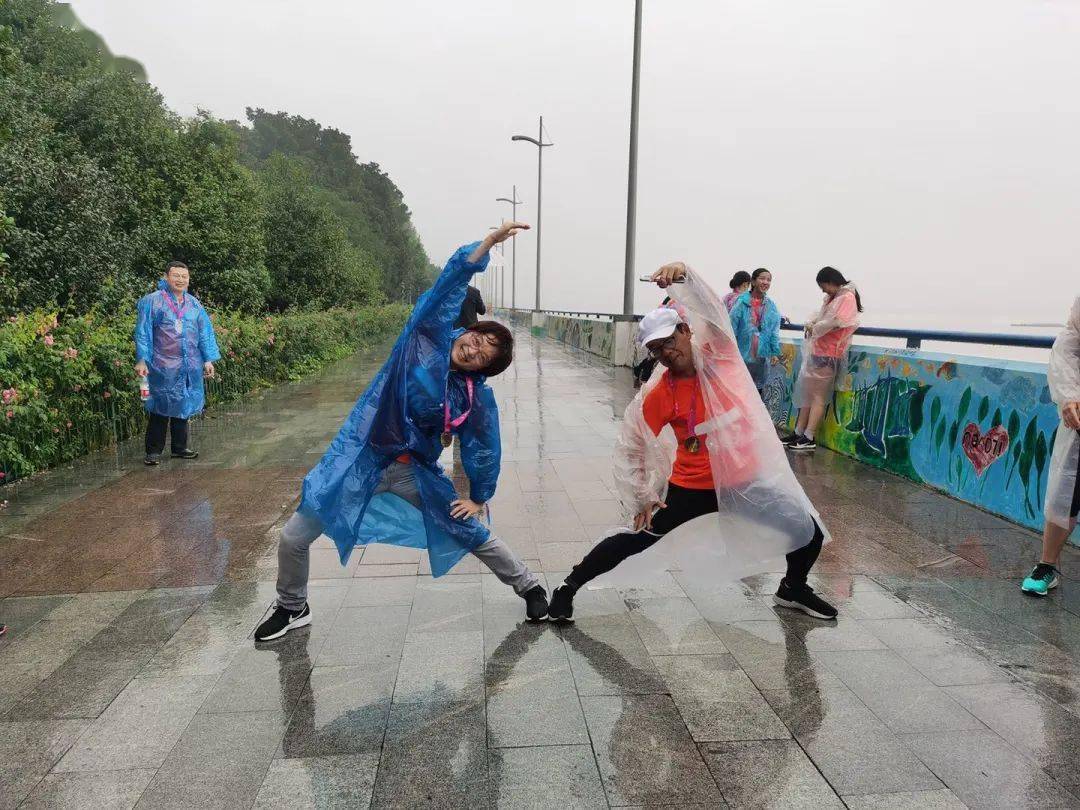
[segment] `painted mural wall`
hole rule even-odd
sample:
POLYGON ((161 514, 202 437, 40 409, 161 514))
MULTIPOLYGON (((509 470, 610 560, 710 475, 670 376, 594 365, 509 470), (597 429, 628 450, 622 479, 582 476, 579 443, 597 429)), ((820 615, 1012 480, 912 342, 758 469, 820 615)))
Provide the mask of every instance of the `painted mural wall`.
MULTIPOLYGON (((852 346, 847 367, 816 441, 867 464, 941 490, 1033 529, 1041 530, 1050 456, 1059 422, 1058 410, 1049 397, 1045 365, 928 353, 917 350, 852 346)), ((791 397, 800 357, 800 342, 785 341, 783 362, 767 381, 766 400, 776 422, 793 426, 796 414, 792 412, 791 397)))
MULTIPOLYGON (((616 332, 616 324, 609 320, 590 319, 566 316, 546 315, 545 326, 542 330, 532 329, 533 333, 539 336, 545 335, 568 345, 608 359, 614 356, 614 344, 616 332)), ((495 313, 498 317, 509 320, 518 325, 531 325, 532 314, 528 312, 503 310, 499 309, 495 313)), ((629 356, 634 357, 642 354, 635 345, 631 347, 629 356)))

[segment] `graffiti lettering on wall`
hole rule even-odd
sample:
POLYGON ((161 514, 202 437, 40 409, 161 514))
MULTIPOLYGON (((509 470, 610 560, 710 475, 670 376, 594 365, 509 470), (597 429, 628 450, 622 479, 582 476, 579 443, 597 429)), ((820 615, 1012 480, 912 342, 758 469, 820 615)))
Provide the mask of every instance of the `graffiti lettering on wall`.
MULTIPOLYGON (((944 491, 1033 528, 1041 528, 1049 461, 1059 417, 1046 389, 1045 368, 1036 364, 942 356, 919 352, 914 357, 859 347, 851 351, 848 374, 842 378, 817 441, 869 464, 944 491)), ((799 368, 797 344, 784 345, 787 368, 799 368)), ((790 398, 790 374, 784 393, 790 398)), ((783 406, 770 406, 774 413, 783 406)))

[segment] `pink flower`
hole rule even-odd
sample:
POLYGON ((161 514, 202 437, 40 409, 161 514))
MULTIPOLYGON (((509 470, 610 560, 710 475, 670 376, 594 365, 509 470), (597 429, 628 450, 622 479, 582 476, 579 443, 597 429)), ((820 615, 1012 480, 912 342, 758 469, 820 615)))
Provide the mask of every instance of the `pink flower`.
POLYGON ((6 473, 0 471, 0 480, 2 480, 6 477, 6 473))
POLYGON ((273 344, 274 346, 275 339, 274 335, 270 335, 267 339, 267 344, 272 346, 273 344))
POLYGON ((14 415, 14 413, 12 410, 8 410, 6 414, 6 418, 9 419, 13 419, 14 415))
POLYGON ((45 345, 50 347, 54 345, 55 340, 51 334, 47 334, 43 337, 43 341, 45 345))
POLYGON ((67 359, 72 359, 76 358, 78 354, 78 350, 73 347, 70 347, 64 351, 64 357, 67 359))
POLYGON ((4 389, 0 395, 4 404, 8 404, 14 402, 17 397, 17 390, 13 387, 6 389, 4 389))
POLYGON ((111 393, 109 391, 105 391, 104 393, 103 391, 103 398, 107 399, 111 397, 111 393))
POLYGON ((73 425, 73 424, 70 420, 66 422, 66 427, 70 429, 73 425))
POLYGON ((8 322, 12 324, 13 324, 17 322, 17 317, 13 315, 8 317, 8 322))

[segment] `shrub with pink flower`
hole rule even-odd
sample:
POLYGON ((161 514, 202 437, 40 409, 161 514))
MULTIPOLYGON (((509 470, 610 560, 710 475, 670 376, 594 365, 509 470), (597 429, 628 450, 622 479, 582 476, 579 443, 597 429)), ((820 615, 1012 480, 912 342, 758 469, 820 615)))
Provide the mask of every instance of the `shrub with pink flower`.
POLYGON ((54 345, 55 341, 54 337, 50 333, 43 336, 43 341, 45 345, 50 347, 54 345))
POLYGON ((70 347, 64 351, 63 355, 65 359, 71 360, 75 359, 78 355, 78 350, 73 347, 70 347))
POLYGON ((17 401, 18 393, 14 386, 3 390, 0 394, 3 404, 10 404, 17 401))

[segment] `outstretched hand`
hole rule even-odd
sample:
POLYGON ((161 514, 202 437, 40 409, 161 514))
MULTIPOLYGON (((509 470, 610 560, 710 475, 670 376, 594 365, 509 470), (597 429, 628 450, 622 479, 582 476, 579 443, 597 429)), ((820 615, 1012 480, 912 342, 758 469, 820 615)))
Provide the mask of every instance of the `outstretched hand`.
POLYGON ((663 289, 678 281, 685 280, 687 273, 687 269, 685 263, 681 262, 673 262, 664 265, 651 276, 651 281, 655 282, 661 289, 663 289))
POLYGON ((469 262, 475 263, 481 260, 483 256, 495 246, 516 235, 523 230, 528 230, 531 226, 522 222, 512 221, 504 223, 499 227, 486 235, 474 252, 469 257, 469 262))

